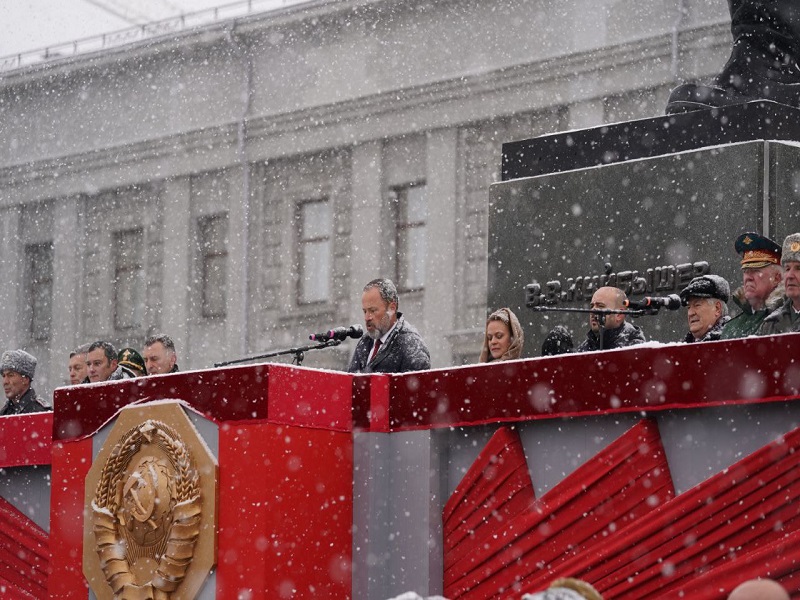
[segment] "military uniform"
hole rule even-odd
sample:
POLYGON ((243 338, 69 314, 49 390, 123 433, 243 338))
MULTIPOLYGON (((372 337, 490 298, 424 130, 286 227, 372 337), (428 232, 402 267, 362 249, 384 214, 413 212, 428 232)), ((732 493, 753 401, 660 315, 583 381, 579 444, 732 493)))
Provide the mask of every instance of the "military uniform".
MULTIPOLYGON (((782 307, 768 315, 764 320, 759 330, 759 335, 770 335, 800 331, 800 311, 794 309, 792 298, 788 294, 782 307)), ((790 289, 794 297, 797 293, 796 267, 788 264, 797 265, 800 261, 800 233, 795 233, 787 236, 784 241, 782 249, 781 262, 784 268, 784 282, 787 295, 790 289)))
POLYGON ((52 407, 30 387, 17 401, 9 400, 0 414, 2 416, 25 414, 48 411, 52 410, 52 407))
POLYGON ((771 335, 783 333, 797 332, 800 331, 800 312, 795 311, 790 301, 786 301, 781 308, 773 312, 766 317, 762 323, 759 330, 759 335, 771 335))
MULTIPOLYGON (((783 288, 779 283, 764 301, 764 307, 755 311, 744 296, 744 287, 738 288, 734 293, 732 299, 741 312, 732 318, 723 328, 720 339, 730 339, 741 338, 757 334, 764 319, 783 304, 783 288)), ((742 270, 759 270, 772 265, 780 266, 781 257, 781 246, 769 238, 754 232, 745 232, 738 237, 734 244, 736 252, 742 256, 741 265, 742 270)))
POLYGON ((743 288, 739 288, 735 293, 732 300, 742 311, 725 324, 720 339, 733 339, 742 338, 757 334, 764 320, 768 315, 781 307, 784 301, 783 294, 783 288, 780 284, 768 297, 764 308, 755 311, 743 296, 743 288))
POLYGON ((30 383, 34 377, 37 363, 37 358, 22 349, 5 351, 0 358, 0 372, 4 377, 5 384, 5 375, 10 372, 16 373, 19 377, 15 378, 16 384, 11 384, 11 391, 5 390, 7 394, 22 394, 16 399, 9 398, 0 415, 1 416, 25 414, 52 410, 51 406, 42 398, 36 394, 30 383), (27 389, 22 393, 23 386, 20 377, 27 378, 27 389))

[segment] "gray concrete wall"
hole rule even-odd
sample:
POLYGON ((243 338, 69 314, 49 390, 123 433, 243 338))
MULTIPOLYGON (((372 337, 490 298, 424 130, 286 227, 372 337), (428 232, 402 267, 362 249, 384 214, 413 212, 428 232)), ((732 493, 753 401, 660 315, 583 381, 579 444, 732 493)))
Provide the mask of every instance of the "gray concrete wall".
MULTIPOLYGON (((489 265, 489 305, 511 307, 519 317, 530 346, 529 355, 537 356, 546 335, 557 323, 571 328, 576 346, 584 340, 589 327, 587 313, 535 312, 525 307, 526 284, 537 283, 546 291, 548 282, 560 281, 564 291, 568 280, 604 274, 604 263, 611 263, 614 273, 636 271, 643 277, 647 269, 707 262, 711 272, 723 276, 731 285, 731 292, 741 285, 740 259, 733 247, 734 239, 744 231, 759 231, 778 241, 800 228, 800 188, 796 185, 800 151, 794 143, 756 141, 504 182, 493 186, 489 223, 489 265)), ((678 342, 688 333, 686 309, 632 319, 650 341, 678 342)), ((665 287, 631 295, 631 300, 678 293, 693 276, 691 269, 684 283, 664 278, 665 287)), ((555 308, 587 308, 594 291, 590 290, 571 299, 553 304, 555 308)), ((734 302, 728 303, 732 315, 739 314, 734 302)))

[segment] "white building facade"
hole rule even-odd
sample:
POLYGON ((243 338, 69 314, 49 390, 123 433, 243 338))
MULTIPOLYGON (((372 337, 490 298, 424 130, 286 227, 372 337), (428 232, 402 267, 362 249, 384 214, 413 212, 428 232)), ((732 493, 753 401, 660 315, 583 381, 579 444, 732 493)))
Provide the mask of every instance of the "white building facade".
MULTIPOLYGON (((40 359, 35 386, 47 395, 67 381, 67 358, 72 347, 99 339, 140 349, 147 335, 161 331, 175 338, 181 369, 207 368, 219 361, 305 344, 311 332, 361 322, 360 295, 364 283, 380 275, 394 279, 401 291, 400 309, 428 342, 435 368, 477 361, 487 308, 486 303, 487 210, 489 186, 500 178, 501 143, 542 134, 661 114, 670 89, 684 79, 714 75, 726 60, 731 45, 727 11, 722 0, 408 0, 343 0, 308 2, 90 54, 82 54, 0 72, 0 295, 6 318, 0 333, 0 348, 25 348, 40 359)), ((305 366, 345 369, 353 343, 307 354, 305 366)))

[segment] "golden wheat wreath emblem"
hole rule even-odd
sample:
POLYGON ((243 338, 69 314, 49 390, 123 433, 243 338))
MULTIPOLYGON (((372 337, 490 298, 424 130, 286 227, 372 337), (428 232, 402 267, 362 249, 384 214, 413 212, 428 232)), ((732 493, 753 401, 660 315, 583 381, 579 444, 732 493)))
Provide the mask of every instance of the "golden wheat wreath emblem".
POLYGON ((101 567, 116 599, 167 600, 180 585, 192 560, 195 546, 200 530, 201 509, 198 472, 184 443, 173 429, 160 421, 149 420, 127 431, 113 449, 102 470, 92 505, 94 533, 101 567))

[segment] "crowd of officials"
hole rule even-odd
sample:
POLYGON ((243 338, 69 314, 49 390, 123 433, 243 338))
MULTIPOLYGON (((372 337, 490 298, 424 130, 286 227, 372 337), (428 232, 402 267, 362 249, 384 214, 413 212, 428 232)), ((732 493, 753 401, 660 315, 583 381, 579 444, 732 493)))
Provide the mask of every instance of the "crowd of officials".
MULTIPOLYGON (((787 236, 782 245, 756 232, 745 232, 734 241, 734 248, 741 258, 742 284, 732 295, 729 283, 719 275, 709 274, 692 279, 680 293, 681 304, 686 307, 688 333, 680 341, 689 343, 800 331, 800 232, 787 236), (728 313, 728 303, 731 299, 739 310, 732 318, 728 313)), ((398 373, 430 369, 431 365, 428 348, 417 330, 399 311, 398 291, 392 281, 381 278, 369 282, 363 289, 362 308, 366 331, 357 344, 347 370, 352 373, 398 373)), ((116 349, 108 341, 99 341, 76 348, 69 356, 70 383, 74 385, 174 372, 178 370, 175 346, 170 336, 159 334, 148 338, 141 353, 133 348, 116 349)), ((542 348, 542 356, 626 347, 646 342, 644 331, 626 320, 627 295, 617 287, 600 287, 592 296, 588 330, 585 339, 575 346, 570 332, 564 326, 556 326, 547 337, 542 348)), ((32 386, 37 359, 22 349, 4 352, 0 364, 7 403, 0 416, 50 410, 50 405, 35 392, 32 386)), ((480 363, 518 359, 523 353, 524 332, 516 315, 507 307, 489 314, 479 358, 480 363)))
MULTIPOLYGON (((751 335, 768 335, 800 331, 800 232, 787 236, 781 245, 767 237, 753 232, 745 232, 734 241, 734 248, 741 258, 742 285, 732 293, 728 281, 717 275, 709 274, 694 278, 680 293, 680 302, 686 309, 688 331, 681 340, 668 340, 690 343, 747 337, 751 335), (728 303, 731 299, 739 310, 732 318, 729 314, 728 303)), ((602 287, 593 294, 590 307, 598 313, 590 313, 589 330, 585 340, 575 348, 570 334, 564 327, 558 326, 551 331, 543 344, 542 355, 548 355, 632 346, 647 341, 643 331, 627 321, 623 311, 628 307, 628 298, 622 290, 612 287, 602 287)))
MULTIPOLYGON (((754 232, 746 232, 737 237, 733 245, 741 260, 742 284, 733 294, 728 282, 718 275, 709 274, 693 278, 680 293, 680 304, 686 308, 687 332, 680 340, 661 340, 690 343, 800 331, 800 232, 787 236, 781 245, 767 237, 754 232), (733 317, 729 316, 728 303, 731 299, 738 309, 733 317)), ((347 371, 363 373, 379 372, 396 373, 430 368, 430 357, 424 342, 417 331, 398 310, 398 295, 394 284, 386 279, 375 279, 365 286, 361 299, 367 333, 359 342, 347 371)), ((556 326, 545 339, 541 354, 550 355, 627 347, 646 342, 643 330, 627 320, 628 299, 624 291, 615 287, 601 287, 593 294, 590 305, 589 327, 585 339, 576 345, 567 327, 556 326)), ((516 315, 508 307, 491 312, 486 322, 483 343, 479 358, 480 363, 517 359, 523 355, 524 332, 516 315)))
MULTIPOLYGON (((71 385, 119 380, 149 375, 178 372, 177 355, 173 340, 166 334, 158 334, 146 338, 141 354, 135 348, 124 348, 118 351, 109 341, 98 341, 78 347, 69 354, 68 370, 71 385)), ((0 358, 0 365, 6 402, 0 416, 23 414, 52 410, 52 406, 36 393, 32 385, 38 360, 26 351, 19 349, 4 352, 0 358)))

